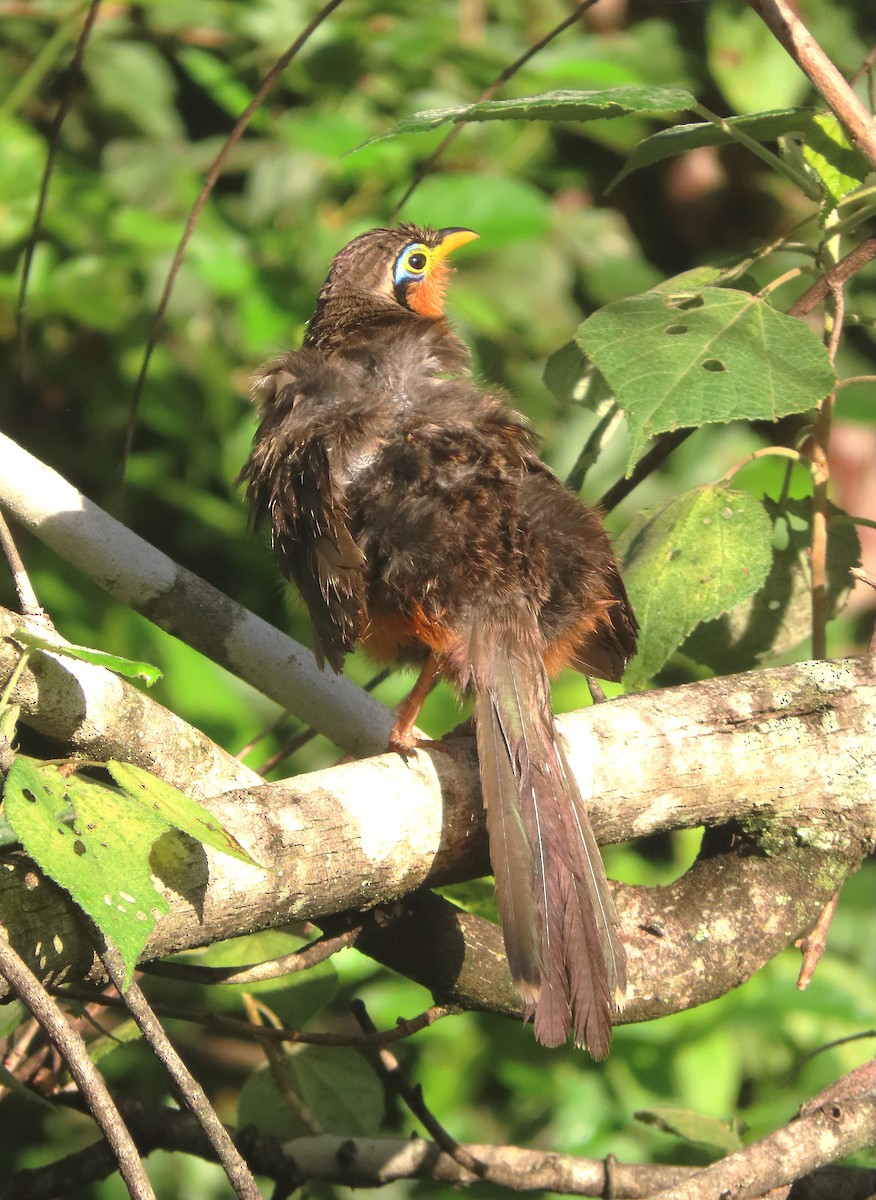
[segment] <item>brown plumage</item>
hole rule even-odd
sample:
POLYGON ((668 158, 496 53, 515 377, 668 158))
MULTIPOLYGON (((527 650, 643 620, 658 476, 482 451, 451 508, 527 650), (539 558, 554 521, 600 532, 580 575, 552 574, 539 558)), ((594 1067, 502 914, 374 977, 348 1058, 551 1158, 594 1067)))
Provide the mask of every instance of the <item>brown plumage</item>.
POLYGON ((255 521, 268 517, 279 565, 298 586, 311 614, 317 656, 337 670, 358 641, 380 662, 418 665, 421 674, 394 727, 393 746, 406 747, 423 698, 439 675, 471 695, 497 897, 511 971, 542 1043, 557 1046, 571 1036, 599 1059, 609 1051, 612 1011, 622 1004, 626 985, 625 957, 602 864, 580 794, 555 731, 548 677, 568 664, 599 678, 618 679, 635 646, 637 628, 599 516, 569 493, 537 456, 532 431, 502 396, 472 382, 467 351, 441 315, 447 252, 476 236, 467 230, 431 230, 409 226, 365 232, 335 256, 301 349, 277 359, 257 380, 262 420, 242 476, 255 521))

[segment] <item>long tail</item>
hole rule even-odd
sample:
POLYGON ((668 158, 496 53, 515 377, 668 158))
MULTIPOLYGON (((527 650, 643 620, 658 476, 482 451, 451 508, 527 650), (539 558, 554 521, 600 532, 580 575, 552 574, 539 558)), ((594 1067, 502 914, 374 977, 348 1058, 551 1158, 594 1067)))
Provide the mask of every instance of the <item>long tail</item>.
POLYGON ((511 973, 525 1001, 539 1041, 548 1046, 562 1045, 571 1033, 576 1044, 587 1047, 595 1059, 605 1058, 611 1043, 611 1013, 622 1007, 626 988, 626 959, 601 858, 577 784, 555 732, 547 677, 540 654, 523 639, 510 646, 502 639, 475 637, 471 682, 481 776, 497 897, 511 973))

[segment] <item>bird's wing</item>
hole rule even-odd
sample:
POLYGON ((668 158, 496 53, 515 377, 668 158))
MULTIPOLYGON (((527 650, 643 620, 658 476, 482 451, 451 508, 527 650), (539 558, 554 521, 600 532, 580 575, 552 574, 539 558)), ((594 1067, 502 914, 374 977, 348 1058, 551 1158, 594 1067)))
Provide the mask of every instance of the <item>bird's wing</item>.
POLYGON ((350 533, 344 499, 335 464, 336 450, 324 403, 314 404, 314 393, 321 381, 312 379, 312 365, 305 359, 302 370, 296 370, 298 355, 291 355, 270 369, 258 383, 265 397, 262 419, 252 451, 239 479, 246 481, 246 496, 256 525, 268 515, 276 558, 283 573, 297 585, 311 617, 318 661, 327 660, 336 672, 341 670, 345 653, 352 649, 361 631, 364 596, 364 557, 350 533))

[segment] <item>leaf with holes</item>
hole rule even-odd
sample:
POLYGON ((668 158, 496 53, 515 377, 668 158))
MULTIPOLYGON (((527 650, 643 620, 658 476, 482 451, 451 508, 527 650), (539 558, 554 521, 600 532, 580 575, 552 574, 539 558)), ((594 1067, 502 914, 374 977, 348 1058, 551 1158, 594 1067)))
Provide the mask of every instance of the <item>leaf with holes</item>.
POLYGON ((581 122, 632 115, 664 116, 692 109, 696 103, 695 97, 685 89, 677 87, 642 86, 626 86, 599 90, 558 90, 514 99, 483 102, 422 111, 405 118, 390 129, 363 142, 356 150, 401 134, 427 132, 448 123, 512 120, 565 121, 581 122))
POLYGON ((126 795, 76 773, 66 777, 58 768, 19 755, 7 775, 4 800, 7 817, 25 849, 47 876, 64 889, 120 951, 125 963, 126 986, 158 916, 167 911, 167 903, 156 889, 149 868, 149 853, 156 840, 167 831, 167 822, 145 809, 138 809, 126 795))
POLYGON ((720 616, 757 592, 766 580, 772 558, 772 525, 761 503, 749 493, 733 491, 719 484, 693 490, 637 517, 616 543, 624 580, 641 627, 638 652, 625 673, 625 682, 632 688, 641 687, 656 674, 689 633, 702 622, 720 616))
POLYGON ((577 342, 604 375, 628 421, 631 435, 630 469, 649 438, 666 430, 741 419, 769 420, 811 408, 832 389, 836 377, 826 349, 816 334, 803 322, 775 310, 763 298, 738 290, 707 287, 673 294, 649 292, 608 305, 586 320, 577 330, 577 342))
POLYGON ((107 769, 115 781, 137 805, 161 819, 166 825, 181 830, 202 843, 252 866, 259 866, 217 819, 202 806, 171 785, 140 767, 111 760, 107 764, 107 769))
MULTIPOLYGON (((788 653, 812 633, 812 576, 809 550, 812 538, 812 498, 807 497, 787 501, 781 506, 769 499, 764 500, 765 511, 773 523, 774 561, 764 587, 746 602, 721 617, 701 624, 681 647, 687 656, 721 674, 756 668, 766 658, 788 653)), ((845 513, 831 505, 827 558, 827 611, 829 620, 837 614, 850 593, 853 582, 849 570, 860 562, 861 548, 857 532, 845 513)))
POLYGON ((303 1136, 316 1131, 354 1136, 368 1136, 376 1133, 380 1125, 384 1106, 382 1085, 363 1055, 353 1048, 298 1045, 289 1048, 281 1063, 283 1086, 278 1088, 277 1081, 269 1068, 254 1072, 241 1090, 238 1114, 238 1126, 253 1125, 263 1132, 282 1138, 303 1136))

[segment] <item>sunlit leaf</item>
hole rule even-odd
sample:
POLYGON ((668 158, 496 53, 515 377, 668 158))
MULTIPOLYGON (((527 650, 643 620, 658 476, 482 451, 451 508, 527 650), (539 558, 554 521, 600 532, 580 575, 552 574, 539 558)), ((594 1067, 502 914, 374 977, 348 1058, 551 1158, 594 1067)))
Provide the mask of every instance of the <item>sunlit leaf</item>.
POLYGON ((114 780, 134 802, 169 826, 179 829, 199 841, 250 865, 257 865, 234 837, 224 827, 221 822, 195 801, 186 796, 176 788, 140 767, 111 760, 106 765, 114 780))
POLYGON ((26 851, 48 877, 65 889, 118 949, 124 960, 128 981, 158 916, 168 911, 166 902, 156 888, 149 869, 149 854, 154 843, 167 829, 167 822, 144 809, 138 812, 127 797, 80 774, 65 775, 55 766, 42 764, 20 755, 8 773, 4 795, 6 814, 26 851))
POLYGON ((815 117, 808 137, 802 148, 803 159, 817 175, 834 208, 844 197, 859 187, 873 170, 872 166, 860 152, 853 148, 844 129, 833 115, 822 113, 815 117))
POLYGON ((675 428, 741 419, 770 420, 815 406, 832 388, 836 375, 824 344, 806 324, 774 309, 765 299, 736 289, 707 288, 670 294, 653 291, 608 305, 586 320, 577 331, 576 339, 605 377, 625 413, 631 431, 630 467, 650 437, 675 428))
POLYGON ((427 132, 448 123, 506 120, 570 121, 583 122, 624 116, 632 114, 662 116, 691 109, 696 102, 692 94, 683 88, 644 86, 627 86, 593 91, 559 90, 515 99, 491 101, 422 111, 403 119, 390 129, 367 140, 359 149, 380 140, 405 134, 427 132))
MULTIPOLYGON (((701 122, 693 124, 683 124, 659 131, 642 140, 635 148, 621 170, 612 181, 609 190, 635 171, 687 151, 704 146, 724 146, 735 141, 732 133, 711 122, 701 122)), ((790 133, 806 134, 810 130, 816 110, 812 108, 792 108, 737 117, 729 117, 726 123, 730 130, 741 132, 759 142, 770 142, 790 133)))
POLYGON ((155 666, 108 653, 97 649, 54 640, 39 635, 20 627, 14 630, 12 635, 15 640, 31 648, 45 651, 86 662, 96 666, 100 666, 128 678, 141 678, 149 687, 161 678, 162 672, 155 666))
POLYGON ((640 687, 653 677, 698 624, 719 616, 756 593, 766 581, 772 558, 772 525, 762 505, 753 495, 716 485, 694 489, 654 509, 639 514, 615 544, 631 601, 641 626, 638 653, 628 667, 624 678, 630 687, 640 687))
MULTIPOLYGON (((812 537, 812 499, 808 497, 779 503, 766 499, 762 502, 774 526, 772 566, 763 588, 747 601, 720 617, 700 625, 684 643, 683 650, 686 655, 720 673, 748 670, 760 665, 765 658, 786 654, 812 634, 812 576, 810 552, 812 537)), ((860 562, 861 546, 856 530, 839 508, 831 507, 827 563, 827 614, 830 619, 839 612, 853 585, 850 568, 860 562)))

